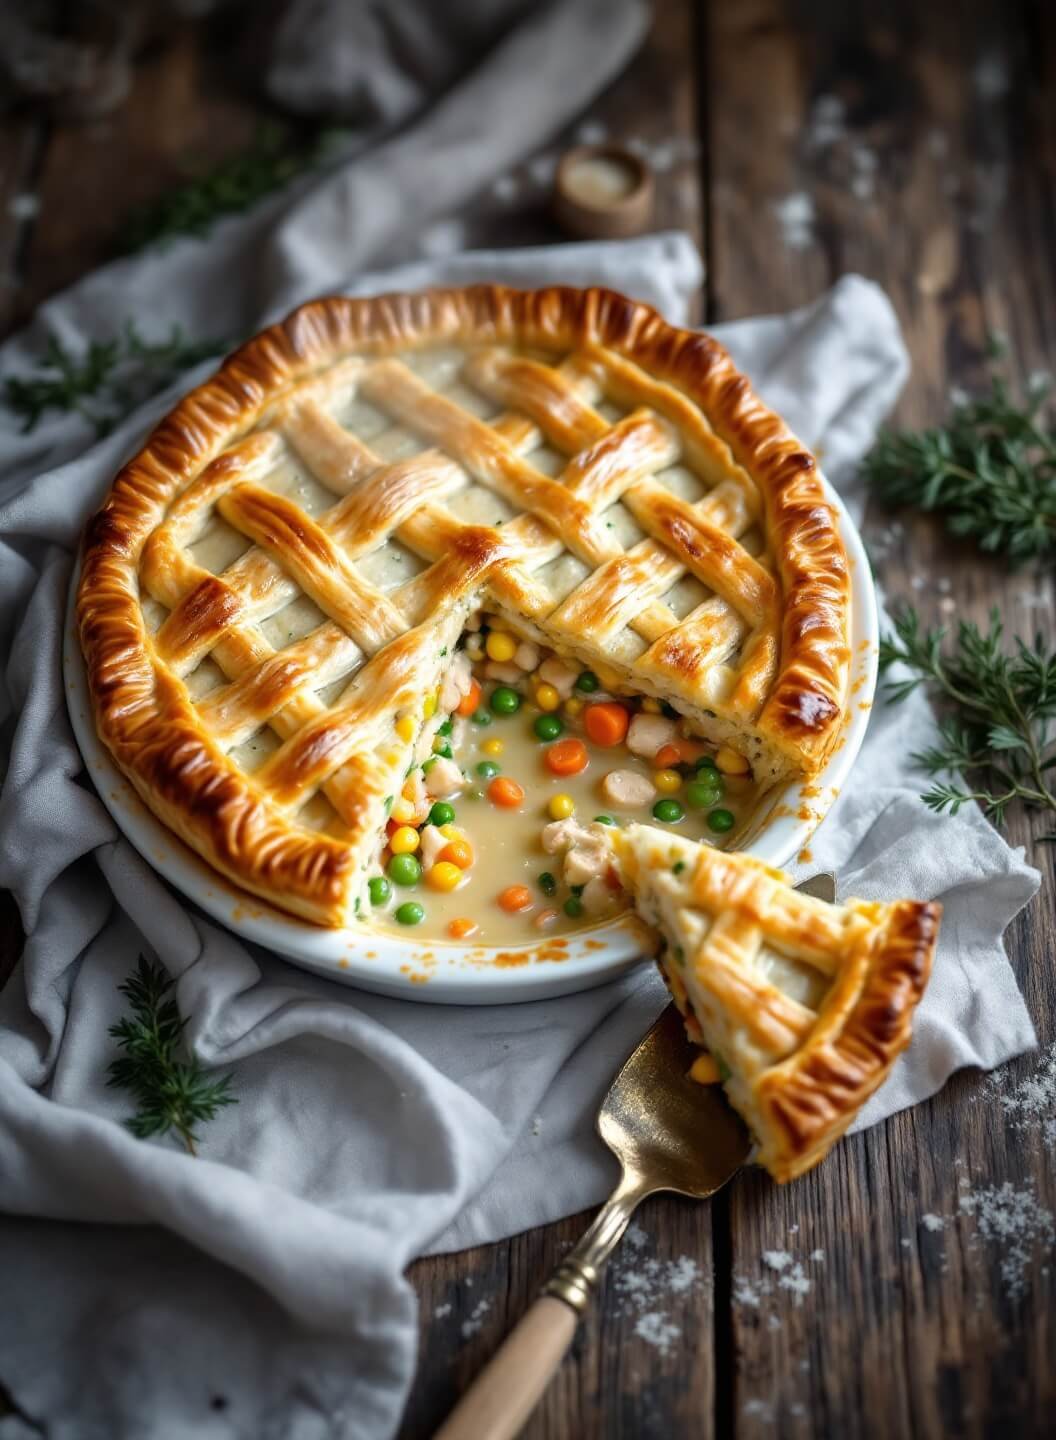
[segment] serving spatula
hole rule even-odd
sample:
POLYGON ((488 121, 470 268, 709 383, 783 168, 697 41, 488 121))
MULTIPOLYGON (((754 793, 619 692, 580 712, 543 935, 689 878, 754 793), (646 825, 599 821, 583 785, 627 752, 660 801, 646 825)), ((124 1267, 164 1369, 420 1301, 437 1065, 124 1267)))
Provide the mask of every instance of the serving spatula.
MULTIPOLYGON (((750 1153, 751 1143, 747 1130, 726 1102, 720 1087, 702 1085, 688 1078, 689 1067, 701 1052, 687 1041, 681 1016, 673 1004, 668 1006, 617 1074, 596 1119, 599 1134, 621 1163, 621 1180, 577 1245, 563 1258, 529 1310, 437 1432, 434 1440, 510 1440, 520 1431, 561 1362, 607 1262, 642 1200, 658 1191, 671 1191, 701 1200, 710 1197, 731 1179, 750 1153)), ((835 901, 835 876, 823 873, 797 887, 818 898, 835 901)))

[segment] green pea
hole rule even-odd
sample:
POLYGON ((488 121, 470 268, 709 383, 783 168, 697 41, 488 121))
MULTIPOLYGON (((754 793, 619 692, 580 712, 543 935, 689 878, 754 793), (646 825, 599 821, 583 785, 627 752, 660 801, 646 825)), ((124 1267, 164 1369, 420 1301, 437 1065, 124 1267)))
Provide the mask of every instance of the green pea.
POLYGON ((698 772, 705 769, 715 771, 715 760, 713 756, 709 754, 705 754, 696 761, 696 768, 698 772))
POLYGON ((606 814, 599 814, 594 817, 594 822, 606 825, 613 826, 616 824, 614 818, 606 814))
POLYGON ((507 686, 499 686, 493 691, 489 701, 491 709, 496 715, 507 716, 514 714, 519 710, 521 703, 521 697, 518 692, 507 686))
POLYGON ((422 871, 420 862, 412 855, 404 853, 393 856, 389 862, 388 869, 388 876, 397 885, 404 887, 412 887, 420 881, 422 871))
POLYGON ((479 762, 476 766, 476 773, 484 779, 488 779, 492 778, 500 773, 500 766, 496 763, 489 760, 479 762))
POLYGON ((437 733, 442 736, 447 737, 451 735, 453 731, 453 721, 450 716, 438 726, 437 733))
POLYGON ((573 895, 568 898, 564 903, 563 908, 565 914, 571 918, 575 918, 581 915, 583 911, 583 907, 581 899, 577 896, 573 895))
POLYGON ((491 713, 486 709, 482 707, 476 710, 471 717, 472 724, 484 727, 491 725, 493 720, 491 713))
POLYGON ((557 883, 553 874, 549 872, 542 872, 538 877, 538 884, 540 888, 546 896, 551 896, 556 893, 557 883))
POLYGON ((533 729, 536 736, 540 741, 547 742, 555 740, 562 734, 564 727, 560 719, 556 715, 544 713, 537 717, 533 723, 533 729))
POLYGON ((389 880, 382 876, 373 876, 368 882, 368 891, 371 904, 375 906, 385 904, 391 896, 391 886, 389 880))
POLYGON ((447 740, 437 735, 433 742, 433 752, 435 756, 451 759, 453 754, 451 746, 447 740))
POLYGON ((691 782, 687 785, 685 793, 687 803, 691 809, 700 810, 706 810, 717 804, 722 797, 722 789, 721 785, 705 779, 691 782))
POLYGON ((575 683, 575 688, 582 693, 588 694, 596 692, 599 688, 600 683, 597 676, 591 671, 588 670, 581 673, 578 677, 575 683))
POLYGON ((672 798, 664 798, 657 801, 652 808, 654 818, 664 823, 677 823, 684 818, 684 810, 680 802, 672 798))
POLYGON ((717 833, 724 833, 730 831, 735 823, 735 815, 726 808, 719 808, 711 811, 707 818, 707 823, 710 829, 717 833))
POLYGON ((395 912, 395 918, 401 925, 413 926, 421 923, 425 916, 424 908, 419 902, 409 901, 400 905, 395 912))
POLYGON ((445 801, 437 801, 432 806, 429 813, 429 822, 437 827, 455 822, 456 814, 454 807, 445 801))
POLYGON ((423 775, 427 775, 436 764, 439 757, 434 755, 425 761, 422 765, 422 769, 423 775))

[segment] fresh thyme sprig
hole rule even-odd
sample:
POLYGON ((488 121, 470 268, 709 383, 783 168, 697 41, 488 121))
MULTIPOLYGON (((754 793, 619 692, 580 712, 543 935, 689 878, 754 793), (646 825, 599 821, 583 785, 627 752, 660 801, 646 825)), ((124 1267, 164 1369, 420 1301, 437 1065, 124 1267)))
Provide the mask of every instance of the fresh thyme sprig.
POLYGON ((127 217, 121 239, 121 250, 131 254, 152 244, 168 242, 178 235, 204 236, 220 218, 245 211, 304 171, 327 163, 348 133, 337 129, 317 130, 309 139, 296 141, 285 126, 270 124, 261 127, 248 147, 159 198, 133 210, 127 217))
POLYGON ((52 334, 34 372, 4 378, 2 399, 5 406, 22 420, 22 433, 30 433, 49 411, 79 414, 94 427, 97 437, 104 436, 123 415, 161 389, 180 372, 227 348, 223 340, 190 341, 179 327, 174 325, 167 338, 153 343, 145 340, 130 320, 118 337, 105 341, 92 341, 82 353, 74 353, 52 334))
MULTIPOLYGON (((938 744, 912 757, 930 776, 960 775, 965 784, 939 780, 921 798, 934 811, 955 813, 964 804, 975 799, 994 822, 1001 825, 1008 807, 1014 800, 1056 816, 1056 800, 1050 776, 1056 764, 1056 740, 1050 737, 1050 725, 1056 715, 1056 653, 1047 653, 1039 635, 1032 648, 1016 636, 1011 653, 1004 650, 1002 625, 996 608, 986 631, 966 621, 958 626, 952 650, 944 651, 945 629, 923 630, 916 612, 911 608, 896 619, 894 633, 881 640, 880 665, 882 673, 898 662, 910 669, 909 677, 888 682, 887 694, 898 702, 923 683, 943 705, 938 744)), ((1056 832, 1042 838, 1056 841, 1056 832)))
POLYGON ((139 1139, 176 1131, 191 1154, 196 1154, 197 1128, 215 1117, 219 1109, 238 1102, 228 1091, 233 1077, 207 1078, 196 1058, 184 1060, 177 1058, 185 1023, 169 993, 174 983, 163 967, 140 956, 137 968, 118 989, 128 999, 132 1013, 108 1030, 125 1053, 110 1064, 108 1085, 129 1091, 138 1109, 125 1123, 139 1139))
POLYGON ((945 425, 919 432, 883 432, 864 462, 864 473, 878 497, 888 505, 908 504, 944 514, 947 527, 956 535, 974 539, 983 550, 1003 553, 1013 565, 1056 553, 1056 433, 1050 407, 1051 381, 1043 376, 1030 381, 1022 402, 1017 402, 1003 377, 994 374, 988 394, 956 401, 945 425))

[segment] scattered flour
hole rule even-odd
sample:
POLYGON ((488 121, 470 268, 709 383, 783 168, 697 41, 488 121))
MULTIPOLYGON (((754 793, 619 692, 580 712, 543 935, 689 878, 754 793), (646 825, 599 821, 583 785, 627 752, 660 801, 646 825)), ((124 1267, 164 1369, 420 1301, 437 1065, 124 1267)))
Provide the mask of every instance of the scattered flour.
POLYGON ((1056 1150, 1056 1041, 1042 1055, 1040 1064, 1035 1071, 1006 1091, 1002 1089, 1002 1070, 989 1077, 987 1094, 997 1099, 1011 1128, 1019 1132, 1036 1132, 1047 1150, 1056 1150))
POLYGON ((23 221, 35 218, 39 211, 40 205, 39 197, 31 193, 25 192, 12 196, 7 205, 7 214, 12 220, 23 221))
POLYGON ((926 1213, 921 1218, 921 1223, 925 1229, 931 1232, 938 1232, 944 1230, 946 1222, 943 1216, 932 1213, 926 1213))
POLYGON ((583 145, 598 145, 604 142, 608 137, 608 128, 602 123, 595 120, 586 120, 578 127, 575 133, 576 142, 583 145))
POLYGON ((435 1319, 442 1319, 447 1317, 451 1312, 453 1307, 450 1302, 445 1304, 439 1305, 435 1308, 433 1313, 435 1319))
MULTIPOLYGON (((786 1250, 767 1250, 762 1252, 760 1259, 763 1273, 755 1277, 736 1273, 733 1278, 732 1297, 735 1304, 755 1309, 764 1309, 764 1301, 779 1299, 778 1292, 784 1290, 791 1294, 797 1307, 802 1305, 804 1299, 812 1290, 813 1280, 807 1270, 805 1262, 786 1250)), ((810 1252, 807 1263, 818 1265, 825 1262, 825 1250, 818 1248, 810 1252)), ((769 1313, 768 1324, 771 1329, 778 1329, 782 1321, 775 1313, 769 1313)))
POLYGON ((1056 1244, 1056 1223, 1051 1211, 1039 1204, 1030 1185, 1018 1189, 1007 1181, 999 1186, 988 1186, 975 1191, 964 1191, 959 1198, 959 1214, 974 1218, 978 1233, 983 1240, 999 1248, 1001 1277, 1007 1297, 1014 1300, 1024 1295, 1029 1285, 1028 1271, 1037 1249, 1047 1252, 1056 1244))
POLYGON ((463 1339, 469 1339, 483 1328, 484 1317, 491 1307, 491 1301, 485 1298, 478 1303, 469 1317, 461 1326, 461 1332, 463 1339))
POLYGON ((805 250, 813 244, 816 213, 812 197, 805 190, 788 195, 772 205, 779 224, 783 242, 787 248, 794 250, 805 250))
POLYGON ((703 1275, 696 1260, 686 1254, 668 1262, 644 1253, 650 1236, 636 1223, 629 1226, 624 1238, 629 1262, 616 1269, 612 1283, 616 1298, 616 1313, 622 1315, 636 1314, 634 1333, 666 1355, 681 1334, 681 1327, 671 1319, 664 1306, 665 1299, 686 1296, 700 1284, 703 1275))

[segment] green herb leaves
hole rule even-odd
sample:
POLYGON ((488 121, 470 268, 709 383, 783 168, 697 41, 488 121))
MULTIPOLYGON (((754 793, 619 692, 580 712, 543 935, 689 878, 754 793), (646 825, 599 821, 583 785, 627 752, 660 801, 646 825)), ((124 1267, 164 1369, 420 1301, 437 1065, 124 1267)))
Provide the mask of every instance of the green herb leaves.
POLYGON ((889 505, 907 504, 942 513, 952 533, 974 539, 983 550, 1003 553, 1012 564, 1056 554, 1056 427, 1045 416, 1052 387, 1047 377, 1030 383, 1023 404, 1015 402, 1004 379, 993 377, 989 394, 956 402, 945 426, 918 432, 883 432, 864 463, 864 472, 878 497, 889 505))
POLYGON ((1051 782, 1056 763, 1056 740, 1049 735, 1056 712, 1056 654, 1046 652, 1039 636, 1032 648, 1016 637, 1011 654, 1004 651, 1000 618, 995 608, 987 631, 971 623, 960 623, 952 650, 944 649, 945 630, 922 630, 916 612, 910 608, 895 621, 895 631, 880 643, 881 672, 900 662, 910 670, 910 676, 888 682, 887 694, 897 702, 923 683, 942 705, 938 744, 912 758, 932 776, 961 774, 967 785, 938 781, 921 797, 932 810, 955 812, 971 799, 979 802, 992 820, 999 825, 1013 799, 1056 815, 1056 801, 1051 782))
POLYGON ((144 339, 130 320, 119 337, 105 342, 93 341, 81 354, 75 354, 52 334, 34 373, 4 379, 2 403, 22 420, 22 433, 29 433, 49 411, 79 414, 93 426, 98 438, 107 433, 124 415, 165 386, 180 373, 204 359, 222 352, 226 347, 224 340, 189 341, 177 325, 164 341, 152 343, 144 339))
POLYGON ((196 1154, 197 1128, 215 1117, 219 1109, 238 1102, 228 1091, 232 1077, 210 1080, 194 1057, 184 1061, 177 1058, 185 1022, 180 1017, 174 1000, 168 997, 174 982, 161 965, 140 956, 137 968, 118 989, 128 999, 132 1013, 109 1029, 124 1053, 109 1066, 109 1085, 128 1091, 136 1105, 136 1112, 125 1124, 139 1139, 176 1131, 191 1154, 196 1154))
POLYGON ((158 199, 133 211, 127 221, 120 248, 130 254, 152 244, 167 242, 179 235, 204 236, 220 218, 244 211, 303 172, 326 163, 349 134, 337 129, 324 129, 298 143, 282 125, 262 126, 248 147, 158 199))

